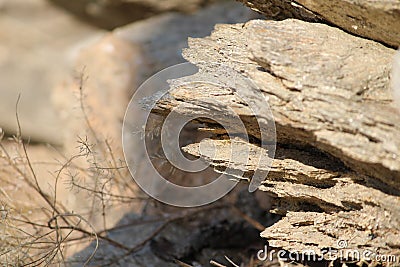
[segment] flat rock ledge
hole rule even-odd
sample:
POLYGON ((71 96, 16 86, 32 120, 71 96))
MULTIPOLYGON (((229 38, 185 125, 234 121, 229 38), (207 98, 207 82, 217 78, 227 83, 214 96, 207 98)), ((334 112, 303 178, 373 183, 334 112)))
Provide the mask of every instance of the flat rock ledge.
POLYGON ((339 27, 353 34, 381 42, 390 46, 396 47, 400 47, 400 2, 396 0, 379 1, 373 0, 333 0, 329 1, 321 0, 298 0, 294 1, 290 0, 238 0, 253 9, 275 19, 295 18, 313 22, 325 22, 339 27))

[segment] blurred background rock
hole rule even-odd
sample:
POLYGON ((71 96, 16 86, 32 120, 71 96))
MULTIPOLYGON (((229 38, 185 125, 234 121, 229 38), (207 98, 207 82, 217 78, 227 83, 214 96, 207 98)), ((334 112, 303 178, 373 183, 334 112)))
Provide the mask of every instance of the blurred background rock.
POLYGON ((101 34, 103 30, 77 20, 75 17, 45 0, 5 0, 1 2, 0 18, 0 126, 10 135, 16 132, 15 104, 20 93, 21 99, 19 107, 19 113, 24 137, 40 142, 47 142, 55 144, 61 144, 60 134, 62 129, 50 101, 51 91, 54 85, 60 81, 67 70, 68 62, 71 57, 72 48, 83 40, 101 34))
POLYGON ((73 1, 67 0, 49 0, 53 3, 63 8, 76 15, 81 19, 100 28, 109 29, 124 25, 137 20, 144 19, 163 12, 170 11, 177 11, 187 13, 192 13, 201 8, 217 0, 187 0, 183 2, 179 0, 165 0, 161 1, 157 0, 77 0, 73 1))

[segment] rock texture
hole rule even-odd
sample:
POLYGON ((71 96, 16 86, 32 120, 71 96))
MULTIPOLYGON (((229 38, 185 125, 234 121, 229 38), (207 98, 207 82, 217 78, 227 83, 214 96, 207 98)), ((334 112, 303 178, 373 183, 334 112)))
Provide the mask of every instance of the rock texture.
MULTIPOLYGON (((188 60, 205 68, 213 66, 203 62, 225 64, 240 72, 246 73, 269 99, 277 128, 278 142, 297 142, 314 146, 342 160, 350 167, 362 173, 375 177, 392 186, 399 187, 400 165, 398 159, 399 141, 396 137, 399 130, 399 113, 389 104, 392 100, 389 84, 389 74, 394 51, 376 43, 349 35, 337 29, 321 24, 312 24, 295 20, 288 20, 284 22, 253 21, 245 25, 226 26, 222 25, 218 27, 211 37, 203 39, 191 39, 190 49, 183 51, 188 60)), ((196 105, 197 98, 203 105, 206 100, 210 106, 234 106, 236 111, 243 116, 249 113, 243 106, 231 104, 239 101, 231 91, 223 88, 215 98, 207 97, 209 92, 206 86, 196 89, 196 96, 191 95, 191 89, 172 91, 172 96, 181 101, 189 100, 192 105, 196 105)), ((249 133, 257 137, 257 129, 249 128, 249 133)), ((197 111, 189 108, 180 111, 189 113, 197 111)))
MULTIPOLYGON (((341 241, 345 241, 347 249, 370 250, 376 252, 378 248, 380 254, 390 254, 399 255, 397 237, 400 233, 399 223, 400 211, 398 207, 399 197, 388 194, 373 188, 369 185, 370 179, 347 170, 338 162, 316 151, 308 151, 290 148, 279 148, 267 179, 260 188, 272 197, 273 212, 282 215, 282 219, 261 233, 261 236, 266 238, 272 247, 282 247, 291 251, 303 251, 312 250, 319 254, 323 254, 323 248, 343 249, 341 241)), ((199 151, 207 151, 204 147, 200 150, 198 144, 189 145, 183 149, 189 153, 206 159, 221 173, 226 166, 232 165, 231 144, 239 149, 250 145, 241 140, 230 141, 214 140, 209 140, 210 145, 202 143, 202 146, 217 147, 215 156, 199 151)), ((237 169, 245 170, 250 177, 258 169, 263 168, 262 164, 250 164, 244 165, 234 161, 237 169)), ((251 145, 250 160, 257 159, 256 155, 268 152, 255 145, 251 145)))
MULTIPOLYGON (((291 250, 313 249, 320 252, 325 247, 339 248, 338 240, 346 240, 348 248, 369 249, 379 253, 399 254, 399 236, 400 170, 400 145, 398 137, 400 130, 400 115, 393 105, 389 76, 395 51, 375 42, 350 35, 341 30, 323 24, 311 23, 291 19, 282 21, 251 21, 245 24, 227 25, 218 25, 211 36, 201 39, 190 39, 189 46, 183 54, 186 59, 200 67, 200 72, 213 72, 223 80, 228 79, 215 68, 216 64, 226 65, 250 79, 268 100, 275 120, 278 145, 276 156, 269 175, 260 188, 275 198, 275 212, 284 215, 283 219, 262 233, 272 245, 291 250)), ((199 118, 207 130, 215 134, 214 140, 186 146, 184 150, 209 162, 220 172, 226 172, 225 168, 243 169, 248 176, 265 166, 257 161, 259 154, 269 155, 258 144, 259 128, 254 126, 254 115, 258 116, 261 130, 268 119, 265 114, 254 114, 249 103, 243 103, 236 91, 244 89, 198 82, 195 76, 182 78, 186 83, 172 82, 170 95, 160 102, 154 112, 163 115, 179 105, 174 111, 187 115, 222 114, 231 108, 243 121, 251 137, 249 144, 243 140, 233 141, 224 136, 224 130, 205 119, 199 118), (240 162, 231 162, 231 145, 249 147, 249 161, 245 166, 240 162), (207 153, 214 150, 216 154, 207 153)), ((247 94, 256 97, 255 93, 250 90, 247 94)))
POLYGON ((396 47, 400 47, 400 4, 397 0, 381 1, 367 0, 369 1, 351 0, 336 0, 332 1, 316 0, 298 0, 294 1, 290 0, 279 1, 273 0, 238 0, 252 8, 269 16, 273 15, 276 19, 291 18, 297 18, 304 19, 308 21, 325 21, 333 24, 351 33, 368 38, 396 47))

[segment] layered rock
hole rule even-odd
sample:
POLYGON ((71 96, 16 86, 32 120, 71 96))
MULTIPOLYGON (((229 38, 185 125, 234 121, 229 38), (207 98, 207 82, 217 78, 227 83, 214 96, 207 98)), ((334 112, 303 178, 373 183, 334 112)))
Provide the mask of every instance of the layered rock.
MULTIPOLYGON (((268 128, 268 115, 256 113, 249 103, 242 102, 240 90, 245 90, 250 99, 256 99, 258 89, 268 102, 275 120, 278 144, 275 158, 268 176, 260 188, 275 198, 274 211, 285 217, 262 234, 272 245, 290 250, 302 251, 312 249, 320 254, 323 247, 342 248, 338 241, 345 240, 347 248, 369 249, 383 253, 399 255, 398 244, 399 225, 400 181, 400 145, 398 137, 400 130, 400 115, 394 106, 390 85, 389 76, 395 51, 376 42, 353 36, 341 30, 327 25, 290 19, 282 21, 251 21, 245 24, 227 25, 218 25, 211 36, 200 39, 190 39, 189 48, 183 51, 184 58, 200 67, 200 72, 213 73, 223 81, 228 78, 215 66, 224 65, 242 74, 255 84, 254 90, 199 82, 197 75, 184 78, 185 83, 172 82, 169 96, 160 102, 154 112, 165 116, 171 110, 186 115, 198 115, 198 121, 205 124, 204 129, 215 134, 213 140, 187 146, 183 150, 212 164, 218 172, 227 172, 225 168, 245 171, 243 178, 250 177, 257 170, 268 170, 268 162, 259 162, 260 156, 270 152, 259 146, 260 129, 268 128), (223 116, 230 108, 236 113, 247 127, 250 142, 245 140, 229 140, 224 129, 204 118, 204 112, 211 115, 220 114, 221 122, 229 124, 230 119, 223 116), (232 146, 250 150, 247 164, 232 161, 232 146), (259 127, 255 127, 255 117, 258 118, 259 127)), ((244 132, 237 128, 238 137, 244 132)))
POLYGON ((309 21, 316 21, 327 22, 335 25, 351 33, 381 42, 396 47, 400 47, 400 4, 397 0, 382 1, 337 0, 333 1, 315 0, 299 0, 295 1, 289 0, 280 1, 272 0, 239 0, 253 9, 278 19, 289 18, 297 18, 309 21))

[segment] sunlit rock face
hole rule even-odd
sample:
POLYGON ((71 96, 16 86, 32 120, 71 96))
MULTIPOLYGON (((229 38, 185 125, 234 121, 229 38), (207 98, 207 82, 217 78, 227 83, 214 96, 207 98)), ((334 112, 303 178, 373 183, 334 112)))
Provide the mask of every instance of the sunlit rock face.
POLYGON ((393 65, 392 74, 392 86, 395 104, 400 111, 400 49, 395 56, 393 65))

